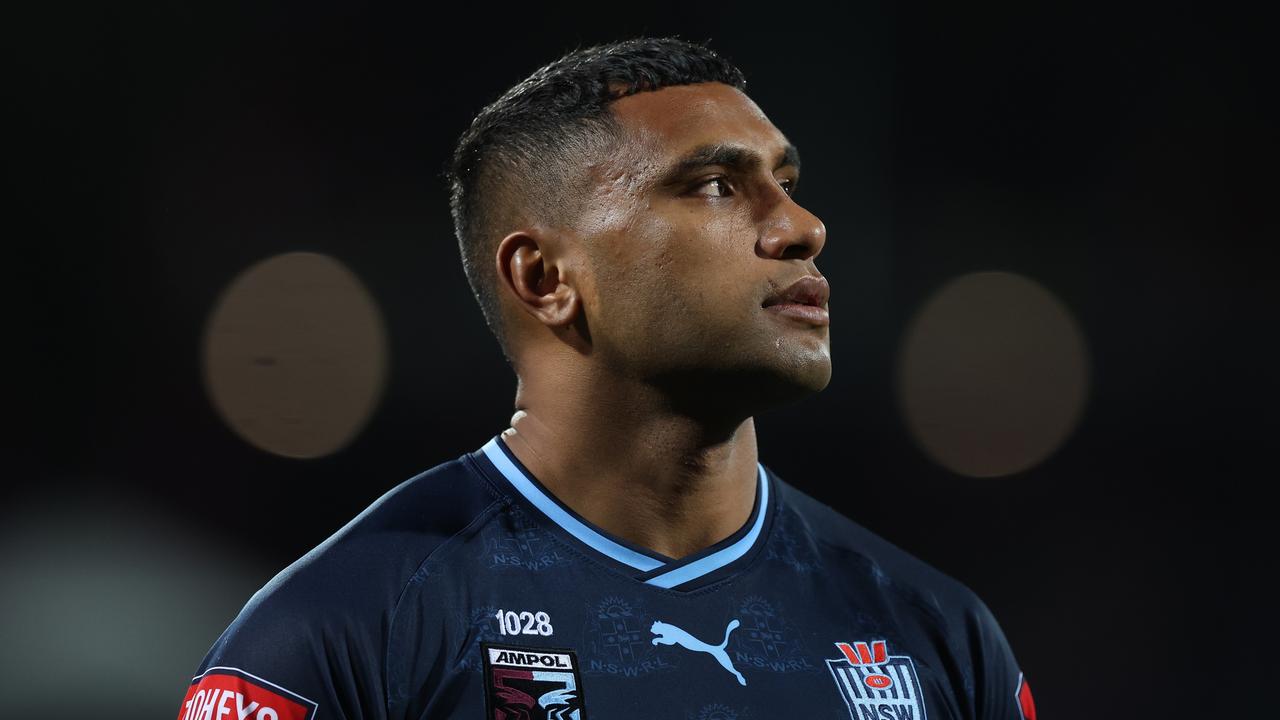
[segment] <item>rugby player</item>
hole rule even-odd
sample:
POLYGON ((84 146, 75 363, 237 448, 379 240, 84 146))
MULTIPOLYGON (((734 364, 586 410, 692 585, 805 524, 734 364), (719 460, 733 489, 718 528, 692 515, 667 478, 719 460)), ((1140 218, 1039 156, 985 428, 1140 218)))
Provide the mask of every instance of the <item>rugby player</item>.
MULTIPOLYGON (((464 269, 486 320, 518 380, 511 425, 482 444, 397 486, 256 593, 198 666, 178 720, 281 720, 285 718, 687 719, 850 718, 857 720, 1035 720, 1030 689, 996 619, 974 592, 785 482, 758 457, 754 416, 822 390, 831 379, 829 285, 816 263, 828 237, 822 221, 797 201, 800 153, 746 93, 743 73, 707 47, 673 38, 640 38, 574 51, 538 70, 482 110, 460 139, 446 177, 464 269)), ((793 452, 829 453, 836 468, 838 449, 804 445, 793 452)), ((835 472, 807 485, 861 481, 835 472)))

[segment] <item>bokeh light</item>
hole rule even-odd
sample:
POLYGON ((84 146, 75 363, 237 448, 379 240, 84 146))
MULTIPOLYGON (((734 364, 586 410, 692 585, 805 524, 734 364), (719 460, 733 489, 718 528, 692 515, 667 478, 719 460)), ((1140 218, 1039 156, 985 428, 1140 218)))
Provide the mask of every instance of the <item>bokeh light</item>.
POLYGON ((233 431, 258 448, 287 457, 314 458, 333 453, 349 443, 366 424, 381 397, 387 377, 387 341, 382 317, 374 299, 356 276, 340 262, 328 256, 309 252, 290 252, 261 261, 238 276, 224 292, 210 316, 205 331, 203 353, 204 382, 213 405, 233 431))
POLYGON ((1010 272, 978 272, 954 279, 936 292, 918 311, 904 337, 898 361, 897 392, 904 419, 913 438, 933 460, 959 474, 974 477, 996 477, 1020 472, 1044 460, 1064 442, 1080 419, 1088 394, 1089 366, 1087 343, 1071 312, 1044 287, 1025 277, 1010 272))
POLYGON ((202 656, 255 590, 274 572, 255 557, 259 551, 231 537, 216 537, 192 527, 143 496, 106 479, 78 482, 76 492, 54 491, 25 499, 7 510, 0 525, 0 663, 0 697, 4 697, 3 717, 45 720, 81 717, 172 717, 202 656))

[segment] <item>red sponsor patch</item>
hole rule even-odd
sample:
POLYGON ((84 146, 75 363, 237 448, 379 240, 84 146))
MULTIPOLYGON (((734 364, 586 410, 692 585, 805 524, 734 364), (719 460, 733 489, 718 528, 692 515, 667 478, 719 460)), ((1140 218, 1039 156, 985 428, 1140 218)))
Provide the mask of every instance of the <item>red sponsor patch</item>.
POLYGON ((1033 699, 1029 685, 1020 672, 1018 687, 1016 691, 1016 697, 1023 720, 1036 720, 1036 712, 1033 699))
POLYGON ((286 689, 238 669, 219 667, 210 669, 192 681, 176 720, 313 720, 317 704, 286 689))

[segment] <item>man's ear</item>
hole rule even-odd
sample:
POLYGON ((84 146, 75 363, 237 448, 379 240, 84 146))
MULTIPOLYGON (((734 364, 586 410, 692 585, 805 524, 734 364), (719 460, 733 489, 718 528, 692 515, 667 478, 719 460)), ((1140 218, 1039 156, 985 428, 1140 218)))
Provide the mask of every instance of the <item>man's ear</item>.
POLYGON ((577 313, 580 297, 578 291, 572 284, 573 280, 562 259, 557 256, 555 240, 546 232, 526 229, 509 233, 499 244, 495 256, 498 283, 512 298, 519 307, 545 325, 554 328, 567 326, 573 322, 577 313))

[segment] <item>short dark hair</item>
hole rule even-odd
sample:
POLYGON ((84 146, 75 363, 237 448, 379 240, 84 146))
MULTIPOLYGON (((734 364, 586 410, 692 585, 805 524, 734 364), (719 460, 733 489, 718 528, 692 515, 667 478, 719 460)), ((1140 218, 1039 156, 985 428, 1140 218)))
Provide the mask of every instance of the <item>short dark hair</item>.
POLYGON ((501 319, 492 252, 519 210, 549 221, 568 219, 580 206, 584 163, 616 146, 622 131, 608 108, 612 101, 632 94, 673 86, 717 81, 745 91, 746 81, 740 70, 704 45, 673 37, 637 38, 575 50, 544 66, 481 110, 459 139, 445 175, 450 188, 450 207, 465 274, 485 319, 509 363, 513 361, 501 319))

